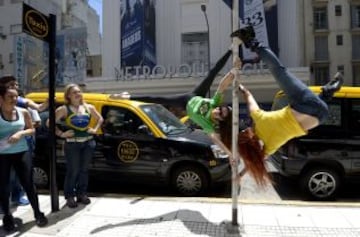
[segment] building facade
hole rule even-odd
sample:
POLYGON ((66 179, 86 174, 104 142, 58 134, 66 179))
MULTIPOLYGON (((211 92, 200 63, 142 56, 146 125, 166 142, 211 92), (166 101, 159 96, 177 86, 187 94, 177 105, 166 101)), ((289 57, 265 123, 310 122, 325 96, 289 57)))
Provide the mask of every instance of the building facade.
MULTIPOLYGON (((357 85, 359 80, 359 9, 360 4, 358 0, 269 0, 263 1, 265 11, 276 9, 275 20, 273 15, 267 18, 268 36, 277 43, 270 46, 279 56, 283 63, 310 85, 319 85, 327 82, 336 71, 343 71, 346 85, 357 85)), ((207 60, 213 65, 229 47, 231 43, 229 36, 231 32, 231 11, 223 1, 217 0, 154 0, 156 15, 156 64, 161 65, 167 68, 184 64, 192 64, 197 60, 205 66, 199 68, 207 71, 207 60), (201 8, 202 3, 206 5, 206 14, 208 19, 209 35, 204 14, 201 8)), ((118 75, 124 74, 125 66, 122 62, 122 14, 127 10, 126 5, 136 5, 136 0, 103 1, 103 53, 102 57, 103 77, 117 81, 126 88, 134 91, 164 93, 166 92, 156 90, 157 86, 150 90, 143 75, 127 80, 118 75), (141 90, 131 86, 133 81, 139 86, 138 80, 143 80, 147 87, 141 90)), ((259 96, 265 100, 269 100, 268 96, 263 96, 265 91, 274 92, 278 87, 269 74, 264 73, 260 70, 251 70, 250 75, 244 76, 247 85, 259 96)), ((182 82, 190 87, 198 82, 192 75, 182 82)), ((222 74, 231 68, 231 59, 222 71, 222 74)), ((160 84, 172 84, 168 81, 159 81, 160 84)), ((216 81, 211 91, 216 89, 216 81)))
POLYGON ((313 75, 311 83, 319 85, 327 81, 327 79, 337 71, 341 71, 344 75, 347 85, 360 86, 360 0, 350 0, 346 1, 340 0, 313 0, 313 1, 303 1, 304 23, 304 51, 306 62, 310 67, 313 75))
MULTIPOLYGON (((48 66, 46 45, 42 42, 22 32, 22 6, 23 2, 47 15, 52 14, 56 15, 57 36, 68 30, 81 28, 84 29, 85 44, 85 49, 83 55, 84 72, 86 78, 86 56, 90 55, 92 56, 101 54, 101 39, 99 31, 99 17, 94 10, 89 6, 86 0, 77 1, 73 0, 23 0, 1 0, 0 5, 0 75, 11 74, 17 77, 20 83, 22 88, 25 92, 34 88, 47 87, 47 76, 48 66)), ((58 49, 57 56, 61 56, 58 49)))

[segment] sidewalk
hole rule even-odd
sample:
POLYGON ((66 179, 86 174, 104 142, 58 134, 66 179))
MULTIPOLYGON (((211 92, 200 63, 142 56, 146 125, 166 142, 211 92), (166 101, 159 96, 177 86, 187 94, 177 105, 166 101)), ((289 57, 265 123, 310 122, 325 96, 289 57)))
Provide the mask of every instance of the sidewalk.
MULTIPOLYGON (((155 236, 159 237, 190 236, 230 237, 234 236, 255 237, 285 237, 337 236, 352 237, 360 236, 360 205, 355 204, 349 205, 338 205, 319 203, 288 203, 284 202, 268 203, 252 203, 239 200, 238 211, 238 218, 239 228, 231 226, 232 211, 231 198, 210 198, 140 197, 119 196, 115 197, 91 197, 92 203, 87 206, 80 205, 77 209, 70 209, 64 205, 64 199, 60 196, 60 212, 51 213, 50 197, 46 195, 39 195, 42 210, 46 212, 49 219, 49 225, 42 229, 34 225, 32 212, 30 206, 18 207, 14 213, 15 217, 21 218, 23 223, 19 232, 13 233, 7 236, 43 237, 48 236, 117 236, 132 237, 155 236), (235 229, 240 233, 231 233, 235 229)), ((0 236, 5 236, 4 230, 0 227, 0 236)))

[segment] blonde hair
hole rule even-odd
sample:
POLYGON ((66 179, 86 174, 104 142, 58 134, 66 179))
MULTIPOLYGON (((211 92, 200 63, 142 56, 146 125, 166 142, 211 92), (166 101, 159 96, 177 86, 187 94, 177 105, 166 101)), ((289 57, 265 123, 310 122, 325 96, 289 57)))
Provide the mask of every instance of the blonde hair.
MULTIPOLYGON (((71 99, 70 101, 69 95, 72 89, 76 87, 81 91, 81 89, 79 85, 72 83, 67 85, 66 86, 64 92, 64 100, 65 104, 69 105, 70 103, 71 105, 71 99)), ((81 99, 80 104, 84 104, 83 99, 81 99)))

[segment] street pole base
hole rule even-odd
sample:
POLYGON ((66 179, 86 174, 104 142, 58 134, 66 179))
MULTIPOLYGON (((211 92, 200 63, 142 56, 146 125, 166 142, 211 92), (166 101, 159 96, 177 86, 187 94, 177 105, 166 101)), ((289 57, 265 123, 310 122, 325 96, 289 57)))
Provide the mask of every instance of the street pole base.
POLYGON ((237 223, 236 224, 230 221, 224 221, 220 224, 223 225, 224 225, 225 229, 228 234, 235 234, 239 237, 241 237, 241 234, 245 232, 244 231, 243 226, 242 226, 237 223))

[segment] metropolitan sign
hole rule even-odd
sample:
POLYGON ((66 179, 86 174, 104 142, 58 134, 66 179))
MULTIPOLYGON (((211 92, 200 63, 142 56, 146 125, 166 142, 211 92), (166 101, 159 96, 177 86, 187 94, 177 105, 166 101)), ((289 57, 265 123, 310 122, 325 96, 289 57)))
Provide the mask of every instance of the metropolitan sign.
POLYGON ((22 23, 23 27, 23 32, 24 32, 32 36, 44 41, 49 42, 49 33, 50 31, 49 20, 48 16, 45 15, 39 11, 24 3, 23 4, 23 19, 22 23))

